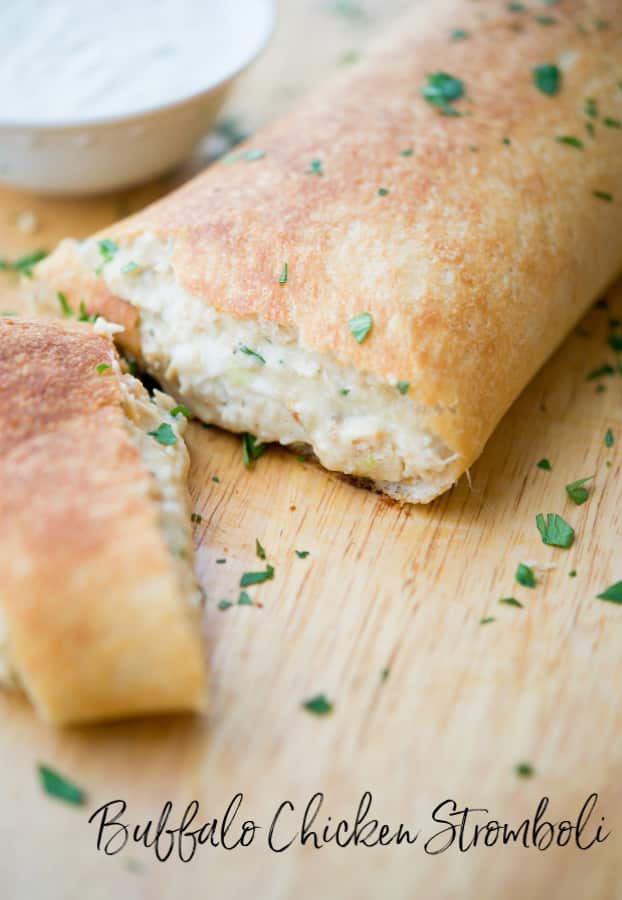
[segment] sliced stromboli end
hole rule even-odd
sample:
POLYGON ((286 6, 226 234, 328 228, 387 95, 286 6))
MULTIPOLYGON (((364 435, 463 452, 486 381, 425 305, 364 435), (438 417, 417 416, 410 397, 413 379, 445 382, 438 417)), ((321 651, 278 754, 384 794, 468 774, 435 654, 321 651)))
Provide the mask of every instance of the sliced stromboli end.
POLYGON ((21 686, 41 716, 53 723, 64 724, 155 713, 204 709, 206 680, 200 625, 200 593, 192 569, 193 549, 186 487, 188 457, 183 438, 184 416, 172 416, 156 397, 152 402, 141 383, 125 371, 110 339, 87 324, 1 318, 0 323, 0 569, 0 609, 3 681, 21 686), (162 425, 163 443, 153 436, 162 425))
POLYGON ((58 289, 73 306, 91 278, 98 278, 98 291, 90 296, 86 308, 90 313, 117 314, 129 327, 118 337, 131 347, 140 364, 172 394, 182 399, 197 417, 231 431, 250 432, 263 442, 278 442, 285 445, 306 445, 326 469, 342 472, 402 502, 428 502, 453 484, 464 469, 460 454, 448 447, 441 436, 443 411, 421 407, 407 385, 396 377, 384 381, 330 355, 303 347, 295 329, 250 316, 239 318, 219 311, 180 285, 172 260, 175 243, 146 233, 118 244, 115 254, 100 272, 99 238, 79 242, 64 240, 55 253, 41 264, 28 288, 39 312, 58 313, 58 289))

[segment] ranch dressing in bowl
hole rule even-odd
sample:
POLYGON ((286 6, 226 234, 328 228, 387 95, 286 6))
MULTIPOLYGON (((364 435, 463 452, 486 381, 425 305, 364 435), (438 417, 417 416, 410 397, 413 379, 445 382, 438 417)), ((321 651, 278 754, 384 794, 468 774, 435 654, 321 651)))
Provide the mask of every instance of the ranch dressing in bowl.
POLYGON ((263 49, 274 27, 275 0, 104 0, 2 0, 0 10, 0 180, 40 190, 80 193, 111 189, 152 177, 180 161, 208 129, 233 79, 263 49))

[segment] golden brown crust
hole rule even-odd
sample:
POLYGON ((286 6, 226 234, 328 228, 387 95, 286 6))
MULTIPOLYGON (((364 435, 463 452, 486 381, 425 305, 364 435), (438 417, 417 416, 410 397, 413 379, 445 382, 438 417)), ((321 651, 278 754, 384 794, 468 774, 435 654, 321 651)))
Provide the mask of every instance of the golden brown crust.
POLYGON ((409 380, 412 400, 427 407, 425 425, 461 456, 455 476, 472 464, 504 411, 598 293, 622 270, 622 245, 612 236, 622 233, 622 131, 604 126, 602 116, 622 119, 622 9, 616 0, 568 0, 551 10, 555 25, 538 25, 531 10, 514 14, 499 0, 466 3, 448 0, 420 5, 364 63, 336 79, 290 115, 258 134, 248 146, 265 151, 262 160, 218 164, 162 201, 105 232, 121 245, 145 230, 174 241, 172 261, 179 284, 219 309, 239 317, 258 316, 297 329, 300 342, 388 381, 409 380), (456 104, 463 117, 443 116, 420 96, 427 74, 441 69, 464 80, 468 96, 456 104), (557 63, 563 70, 562 90, 554 97, 534 87, 531 69, 542 63, 557 63), (350 316, 363 310, 373 314, 373 332, 357 345, 346 326, 350 316), (594 139, 586 132, 585 97, 598 100, 594 139), (562 134, 582 139, 584 150, 555 141, 562 134), (324 175, 305 173, 313 157, 321 159, 324 175), (467 40, 451 42, 449 35, 457 25, 468 31, 467 40), (277 282, 284 261, 288 261, 288 284, 277 282), (595 190, 614 195, 614 203, 594 197, 595 190))
POLYGON ((204 684, 201 638, 177 582, 174 563, 160 528, 152 476, 145 468, 124 424, 119 379, 112 368, 98 375, 95 367, 101 362, 112 364, 117 357, 110 341, 93 333, 89 326, 0 319, 0 606, 6 620, 11 664, 37 710, 48 720, 61 723, 167 711, 198 709, 202 703, 204 684))

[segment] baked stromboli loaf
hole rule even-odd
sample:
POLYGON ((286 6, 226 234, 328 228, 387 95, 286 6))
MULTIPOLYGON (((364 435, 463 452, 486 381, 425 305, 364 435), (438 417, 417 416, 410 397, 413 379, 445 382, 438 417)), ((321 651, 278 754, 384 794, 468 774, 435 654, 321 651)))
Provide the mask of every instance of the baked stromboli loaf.
POLYGON ((302 103, 297 110, 258 134, 252 142, 163 200, 81 244, 66 242, 38 267, 34 287, 39 308, 55 310, 57 288, 127 327, 122 338, 146 368, 203 419, 233 430, 254 432, 260 440, 308 444, 326 467, 368 479, 389 495, 409 501, 428 501, 454 483, 477 457, 508 406, 593 300, 622 268, 622 8, 617 0, 564 0, 550 9, 515 9, 502 1, 420 3, 364 60, 302 103))
POLYGON ((140 381, 123 372, 111 339, 91 326, 0 318, 0 672, 3 682, 21 686, 40 714, 53 723, 67 723, 168 711, 202 709, 205 680, 200 623, 200 594, 192 569, 193 550, 185 479, 189 460, 181 434, 185 417, 169 413, 170 399, 161 395, 152 403, 140 381), (163 443, 148 433, 158 431, 163 443))

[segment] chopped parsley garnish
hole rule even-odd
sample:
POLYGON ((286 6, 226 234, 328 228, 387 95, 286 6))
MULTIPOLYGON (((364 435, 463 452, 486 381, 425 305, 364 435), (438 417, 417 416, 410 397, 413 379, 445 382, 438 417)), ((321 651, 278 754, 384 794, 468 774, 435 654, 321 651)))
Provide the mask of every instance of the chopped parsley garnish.
POLYGON ((101 271, 101 268, 112 260, 114 256, 119 249, 118 245, 112 239, 102 239, 97 242, 102 262, 97 271, 101 271))
POLYGON ((381 681, 386 681, 390 674, 390 668, 388 667, 384 667, 381 671, 380 675, 381 679, 381 681))
POLYGON ((456 28, 451 31, 450 36, 451 41, 460 41, 468 38, 468 34, 467 31, 461 28, 456 28))
POLYGON ((255 542, 256 548, 256 553, 259 559, 266 560, 266 554, 265 550, 257 538, 255 542))
POLYGON ((397 389, 401 395, 407 395, 410 385, 411 384, 407 381, 399 381, 396 385, 397 389))
POLYGON ((103 362, 98 364, 97 364, 95 368, 98 374, 102 374, 105 371, 111 368, 110 364, 103 362))
POLYGON ((576 505, 582 505, 588 499, 589 491, 583 485, 595 477, 593 475, 575 481, 566 485, 565 489, 568 496, 576 505))
POLYGON ((545 521, 543 513, 539 513, 536 517, 536 524, 544 544, 558 547, 567 548, 572 544, 575 533, 573 528, 558 514, 548 513, 545 521))
POLYGON ((612 431, 609 427, 606 432, 604 440, 605 446, 610 449, 614 443, 614 436, 612 431))
POLYGON ((221 565, 226 564, 227 561, 226 558, 219 558, 215 560, 216 564, 221 565))
POLYGON ((239 595, 238 600, 238 605, 252 605, 252 600, 250 596, 246 591, 242 591, 239 595))
POLYGON ((597 101, 593 98, 585 98, 584 105, 584 111, 585 115, 595 119, 598 115, 597 101))
POLYGON ((532 588, 536 587, 536 581, 533 569, 523 563, 519 563, 515 574, 515 578, 518 583, 524 586, 532 588))
POLYGON ((561 82, 561 72, 557 65, 553 64, 542 64, 534 67, 532 71, 533 79, 535 86, 543 93, 550 96, 557 94, 560 88, 561 82))
POLYGON ((310 555, 310 551, 299 550, 295 550, 296 556, 301 559, 305 559, 306 558, 310 555))
POLYGON ((47 794, 72 805, 79 806, 84 805, 87 799, 86 792, 79 787, 74 783, 56 771, 42 764, 38 764, 37 770, 42 787, 47 794))
POLYGON ((557 20, 553 17, 548 15, 535 15, 535 20, 538 24, 547 26, 551 25, 556 24, 557 20))
POLYGON ((537 467, 543 470, 547 471, 551 471, 552 467, 550 461, 546 458, 542 458, 536 463, 537 467))
POLYGON ((287 283, 288 275, 288 263, 284 262, 282 270, 277 281, 281 284, 287 283))
POLYGON ((63 292, 59 291, 57 293, 57 297, 63 316, 68 317, 73 317, 74 313, 72 309, 67 300, 66 296, 63 292))
POLYGON ((81 300, 79 306, 78 321, 94 323, 100 316, 97 314, 87 314, 86 308, 84 300, 81 300))
POLYGON ((595 134, 595 130, 594 123, 590 120, 586 121, 585 126, 587 132, 590 137, 594 138, 595 134))
POLYGON ((323 175, 323 169, 321 159, 315 158, 311 160, 308 168, 305 170, 305 174, 312 174, 323 175))
POLYGON ((302 705, 305 710, 316 715, 321 716, 329 714, 333 711, 333 703, 327 699, 325 695, 322 693, 304 701, 302 705))
POLYGON ((389 192, 389 190, 383 187, 382 187, 378 189, 378 195, 382 196, 386 196, 389 192))
POLYGON ((40 249, 30 252, 13 261, 9 261, 5 259, 0 259, 0 270, 11 271, 17 272, 28 277, 32 277, 32 267, 37 263, 48 255, 46 251, 40 249))
POLYGON ((598 190, 593 191, 593 196, 597 198, 611 203, 615 200, 611 193, 598 190))
POLYGON ((568 576, 571 578, 575 578, 577 575, 577 571, 573 569, 569 571, 568 576))
POLYGON ((594 25, 597 30, 603 31, 609 29, 609 23, 607 20, 599 19, 599 18, 594 20, 594 25))
POLYGON ((502 143, 505 145, 510 146, 512 143, 511 139, 508 137, 506 136, 502 138, 502 143))
POLYGON ((243 463, 246 468, 250 468, 253 461, 257 460, 265 451, 267 447, 267 445, 257 441, 256 437, 250 433, 242 433, 242 449, 243 463))
POLYGON ((212 476, 212 482, 219 483, 220 483, 220 478, 217 476, 212 476))
POLYGON ((181 414, 188 419, 192 419, 192 414, 188 407, 181 403, 176 405, 170 410, 170 414, 175 417, 180 414, 181 414))
POLYGON ((507 9, 512 12, 525 12, 526 8, 525 4, 521 2, 507 2, 507 9))
POLYGON ((614 367, 610 363, 605 363, 597 368, 589 372, 586 377, 586 380, 595 380, 607 376, 614 375, 615 371, 614 367))
POLYGON ((556 142, 565 145, 570 146, 576 149, 582 150, 584 149, 584 145, 583 141, 575 136, 567 135, 560 135, 555 137, 556 142))
POLYGON ((243 344, 239 344, 239 350, 246 355, 253 357, 263 364, 266 362, 265 358, 260 354, 247 346, 243 344))
POLYGON ((191 517, 191 522, 194 523, 201 523, 203 519, 202 515, 196 512, 192 512, 191 517))
POLYGON ((359 345, 365 339, 371 330, 373 322, 371 314, 366 312, 362 312, 351 317, 348 322, 348 327, 355 339, 359 345))
POLYGON ((438 108, 441 114, 449 116, 457 116, 461 114, 450 105, 464 95, 464 82, 443 71, 427 74, 427 83, 420 89, 423 97, 428 103, 438 108))
POLYGON ((343 388, 339 390, 339 394, 343 396, 347 396, 350 392, 350 389, 348 388, 343 388))
POLYGON ((177 438, 170 424, 162 422, 155 431, 149 431, 147 435, 151 436, 160 443, 167 446, 176 444, 177 438))
POLYGON ((500 598, 499 603, 507 605, 518 608, 523 608, 523 604, 514 597, 507 597, 503 598, 500 598))
POLYGON ((259 584, 272 579, 274 575, 274 567, 269 564, 267 564, 266 570, 258 572, 247 572, 242 575, 240 581, 240 587, 245 587, 256 584, 259 584))
POLYGON ((617 129, 622 129, 622 120, 617 119, 609 117, 603 117, 603 124, 607 127, 617 129))
POLYGON ((217 605, 218 609, 223 611, 228 609, 233 605, 230 600, 224 599, 219 601, 217 605))
POLYGON ((141 268, 137 263, 133 261, 129 261, 121 267, 121 274, 138 274, 141 268))
POLYGON ((535 770, 531 764, 527 762, 519 762, 515 767, 515 772, 518 777, 523 778, 530 778, 535 774, 535 770))
POLYGON ((480 619, 480 625, 484 625, 489 624, 497 620, 495 618, 494 616, 487 616, 480 619))
POLYGON ((409 147, 400 151, 400 155, 404 157, 408 157, 412 156, 414 151, 413 148, 409 147))
POLYGON ((600 599, 618 604, 622 604, 622 581, 619 581, 612 585, 602 592, 597 595, 597 598, 600 599))

